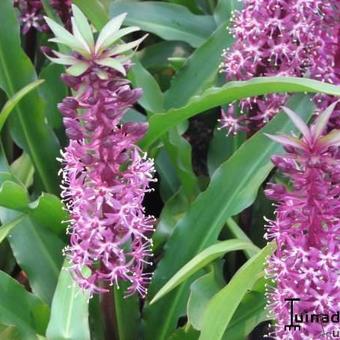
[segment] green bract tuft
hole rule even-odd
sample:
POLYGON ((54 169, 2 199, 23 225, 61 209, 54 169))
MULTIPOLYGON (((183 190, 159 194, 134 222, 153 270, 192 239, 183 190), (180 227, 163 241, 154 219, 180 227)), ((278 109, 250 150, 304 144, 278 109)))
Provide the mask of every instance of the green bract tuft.
POLYGON ((50 41, 67 46, 71 51, 72 55, 63 54, 53 50, 47 56, 52 62, 68 66, 66 72, 73 76, 80 76, 96 63, 97 66, 96 71, 101 78, 105 76, 105 70, 101 70, 100 67, 108 67, 117 71, 126 76, 126 70, 123 65, 129 58, 119 56, 136 48, 146 37, 146 35, 139 39, 128 43, 123 43, 120 39, 129 34, 140 30, 140 28, 135 26, 121 29, 123 22, 126 17, 127 13, 123 13, 112 19, 107 23, 99 33, 95 42, 91 26, 83 13, 76 5, 72 5, 73 18, 71 18, 73 34, 71 33, 50 18, 45 17, 46 22, 55 36, 50 41))

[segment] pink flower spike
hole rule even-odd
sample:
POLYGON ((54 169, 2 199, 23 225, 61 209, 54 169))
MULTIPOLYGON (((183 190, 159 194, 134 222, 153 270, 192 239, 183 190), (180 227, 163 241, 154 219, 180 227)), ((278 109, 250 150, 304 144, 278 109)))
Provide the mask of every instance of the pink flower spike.
MULTIPOLYGON (((72 6, 74 15, 72 19, 74 36, 48 18, 46 20, 62 43, 78 51, 66 56, 54 51, 56 62, 69 66, 70 59, 72 64, 63 76, 64 82, 72 89, 73 97, 66 97, 58 107, 62 114, 67 136, 71 140, 62 155, 62 162, 64 166, 62 173, 62 197, 70 214, 70 224, 67 229, 70 236, 70 245, 63 251, 69 260, 71 274, 80 287, 88 291, 91 295, 108 291, 111 285, 118 285, 121 280, 128 282, 127 295, 139 293, 143 298, 146 294, 151 275, 146 268, 150 263, 152 244, 150 238, 155 220, 152 216, 146 216, 143 204, 145 194, 151 190, 149 186, 153 182, 154 168, 153 161, 146 156, 136 143, 142 138, 147 129, 147 123, 124 123, 122 119, 127 110, 135 104, 142 94, 141 89, 132 89, 129 81, 122 76, 129 70, 131 63, 127 56, 107 55, 113 48, 114 38, 120 38, 128 32, 126 29, 119 31, 123 18, 114 18, 99 35, 97 39, 105 49, 94 54, 95 44, 92 29, 84 16, 76 6, 72 6)), ((134 46, 118 41, 125 51, 129 51, 134 46)))
MULTIPOLYGON (((324 136, 319 135, 323 129, 309 128, 311 139, 304 138, 299 141, 300 147, 289 148, 289 154, 273 157, 273 162, 288 179, 290 183, 286 185, 270 183, 265 191, 267 197, 276 201, 275 221, 268 221, 266 236, 267 241, 276 241, 277 249, 267 261, 266 274, 268 285, 266 294, 267 302, 267 309, 275 320, 275 327, 273 333, 269 336, 278 339, 292 339, 296 340, 315 339, 321 339, 324 333, 336 331, 337 327, 335 323, 311 322, 299 323, 300 328, 286 327, 290 322, 290 308, 287 299, 300 299, 294 303, 294 312, 298 315, 302 314, 307 316, 324 314, 331 315, 339 310, 340 298, 340 289, 338 277, 340 270, 340 207, 339 203, 340 189, 340 130, 335 130, 324 136)), ((318 123, 323 126, 327 125, 331 110, 327 110, 321 113, 318 123)), ((288 136, 269 136, 283 144, 293 138, 288 136)))

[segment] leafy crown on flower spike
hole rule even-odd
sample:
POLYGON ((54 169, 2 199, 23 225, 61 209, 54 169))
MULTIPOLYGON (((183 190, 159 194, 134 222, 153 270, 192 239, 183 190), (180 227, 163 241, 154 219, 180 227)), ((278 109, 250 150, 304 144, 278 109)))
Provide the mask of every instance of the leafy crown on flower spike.
POLYGON ((294 112, 288 108, 283 107, 284 112, 287 114, 294 124, 302 134, 303 138, 301 140, 296 137, 290 136, 264 134, 268 137, 273 140, 286 146, 289 146, 300 149, 306 149, 308 150, 312 148, 321 151, 331 146, 340 146, 340 129, 335 129, 326 135, 322 137, 322 133, 326 130, 328 122, 334 109, 338 103, 338 100, 332 104, 325 110, 321 113, 310 129, 303 120, 294 112))
MULTIPOLYGON (((49 41, 64 45, 76 53, 68 55, 54 50, 46 56, 55 63, 67 66, 66 72, 73 76, 79 76, 88 70, 91 66, 101 68, 102 66, 111 68, 126 76, 126 70, 123 65, 130 57, 120 55, 134 49, 145 39, 147 35, 145 35, 141 38, 128 43, 122 43, 121 38, 133 32, 139 31, 140 27, 134 26, 121 29, 123 22, 126 17, 127 13, 124 13, 110 20, 99 33, 95 42, 91 26, 82 12, 76 5, 72 5, 72 9, 73 15, 71 19, 73 35, 63 27, 48 17, 44 17, 48 26, 56 37, 49 39, 49 41)), ((105 78, 105 73, 100 72, 105 78)))

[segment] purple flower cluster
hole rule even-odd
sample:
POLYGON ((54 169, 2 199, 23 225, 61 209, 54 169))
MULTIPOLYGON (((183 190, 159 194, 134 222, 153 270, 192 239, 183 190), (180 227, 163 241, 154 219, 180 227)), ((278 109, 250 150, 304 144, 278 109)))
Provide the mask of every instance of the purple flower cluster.
MULTIPOLYGON (((43 18, 44 12, 43 6, 40 0, 14 0, 14 7, 18 8, 20 12, 20 20, 23 34, 25 34, 32 29, 42 32, 48 32, 49 30, 48 26, 43 18)), ((57 13, 65 25, 69 28, 70 20, 70 12, 71 8, 72 0, 50 0, 51 7, 55 9, 57 13)))
MULTIPOLYGON (((335 84, 340 84, 340 47, 339 43, 340 33, 340 3, 335 0, 243 0, 243 10, 234 12, 232 20, 231 33, 236 39, 231 49, 225 50, 223 56, 224 60, 221 66, 221 71, 225 73, 227 80, 245 80, 261 76, 293 76, 302 77, 306 76, 310 78, 335 84)), ((241 116, 237 114, 237 107, 235 103, 231 104, 227 110, 222 110, 221 126, 226 128, 230 134, 242 131, 256 130, 261 127, 276 114, 287 99, 287 95, 281 94, 273 94, 240 101, 241 116)), ((335 98, 323 95, 315 98, 319 111, 325 109, 335 98)), ((340 126, 340 106, 334 111, 331 122, 333 126, 340 126)))
POLYGON ((125 113, 138 100, 142 93, 141 89, 132 89, 125 75, 131 64, 128 56, 118 55, 137 46, 141 40, 113 46, 123 36, 139 28, 133 27, 119 30, 126 14, 121 15, 111 20, 103 29, 95 42, 89 25, 84 15, 76 6, 72 6, 74 16, 72 20, 74 36, 50 19, 45 19, 56 36, 52 41, 58 41, 76 50, 72 55, 64 55, 56 51, 49 52, 54 55, 51 60, 62 64, 71 65, 63 76, 63 80, 73 91, 74 96, 65 98, 59 106, 70 142, 62 156, 63 167, 62 196, 71 217, 68 231, 70 235, 70 245, 64 250, 71 263, 71 273, 81 288, 87 290, 90 294, 108 291, 108 285, 118 285, 119 279, 130 283, 127 294, 138 293, 144 297, 151 274, 143 272, 151 253, 151 240, 147 237, 153 230, 154 218, 146 215, 142 204, 146 192, 150 191, 149 185, 153 178, 154 169, 152 160, 148 159, 135 143, 146 133, 147 125, 143 123, 123 123, 122 118, 125 113))
POLYGON ((301 140, 293 137, 283 136, 269 136, 274 140, 284 145, 287 152, 284 156, 273 156, 273 162, 290 181, 291 189, 289 190, 283 184, 270 184, 266 192, 268 197, 278 202, 276 213, 276 219, 268 223, 266 239, 276 241, 277 249, 268 261, 266 272, 267 277, 271 280, 267 288, 268 309, 276 321, 274 336, 279 339, 322 339, 321 334, 334 331, 337 324, 330 322, 307 322, 299 324, 302 329, 285 329, 285 325, 290 325, 290 303, 285 299, 298 298, 302 301, 294 303, 294 313, 299 314, 325 314, 330 315, 337 312, 340 306, 340 283, 339 279, 340 265, 340 150, 340 130, 334 130, 326 135, 322 135, 336 102, 324 112, 310 129, 305 124, 296 114, 286 108, 287 113, 299 128, 303 135, 301 140))

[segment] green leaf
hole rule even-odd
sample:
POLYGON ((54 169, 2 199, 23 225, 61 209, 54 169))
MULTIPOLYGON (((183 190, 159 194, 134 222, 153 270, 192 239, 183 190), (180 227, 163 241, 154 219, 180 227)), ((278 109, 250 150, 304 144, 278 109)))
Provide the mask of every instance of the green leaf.
POLYGON ((197 4, 196 1, 188 0, 165 0, 168 2, 181 5, 187 7, 191 12, 196 13, 201 13, 197 4))
POLYGON ((187 197, 183 192, 182 188, 177 192, 170 198, 166 201, 164 206, 162 209, 155 232, 153 234, 153 249, 155 253, 168 239, 172 233, 177 222, 183 216, 189 205, 189 201, 187 197))
POLYGON ((160 177, 160 194, 164 203, 173 196, 178 190, 180 186, 180 183, 176 173, 176 170, 174 166, 171 162, 170 158, 165 148, 162 148, 158 154, 155 160, 155 165, 157 173, 160 177))
MULTIPOLYGON (((42 193, 35 201, 31 202, 29 200, 27 191, 25 187, 13 181, 13 179, 9 180, 5 177, 0 189, 0 206, 21 212, 29 216, 33 221, 59 235, 63 235, 66 227, 62 222, 67 220, 68 216, 64 209, 64 207, 59 198, 50 194, 42 193)), ((1 174, 7 174, 5 173, 0 173, 1 174)))
POLYGON ((217 340, 222 339, 224 333, 230 321, 246 292, 253 287, 259 276, 263 270, 265 260, 267 256, 271 254, 273 250, 273 246, 269 244, 260 252, 245 263, 236 273, 226 287, 216 294, 209 302, 204 314, 201 333, 199 340, 217 340))
POLYGON ((40 74, 41 78, 45 79, 44 83, 40 88, 40 92, 46 100, 46 106, 45 110, 48 122, 51 127, 55 129, 62 129, 62 117, 57 107, 58 103, 60 103, 64 97, 68 96, 68 92, 67 88, 60 78, 61 75, 65 70, 63 66, 51 63, 44 68, 43 68, 40 74))
POLYGON ((210 299, 219 291, 224 287, 224 283, 216 277, 215 271, 211 271, 211 272, 199 278, 193 282, 190 288, 191 293, 188 300, 187 309, 188 322, 196 329, 199 330, 201 329, 204 311, 210 299))
MULTIPOLYGON (((179 270, 199 252, 215 243, 226 220, 242 211, 253 203, 259 188, 273 167, 270 161, 271 156, 283 151, 281 146, 268 140, 263 134, 263 132, 277 133, 278 130, 288 133, 293 129, 293 125, 285 115, 280 113, 261 130, 241 146, 229 160, 223 163, 215 173, 206 191, 200 194, 190 207, 187 212, 177 224, 173 233, 166 246, 165 254, 159 263, 149 290, 149 297, 154 296, 179 270)), ((176 327, 178 317, 183 313, 185 300, 188 294, 189 279, 187 283, 182 285, 161 300, 152 305, 145 308, 144 316, 149 321, 146 325, 146 337, 162 340, 176 327), (153 328, 156 321, 162 324, 162 328, 153 328)), ((312 112, 310 98, 301 96, 294 96, 290 103, 306 122, 311 116, 312 112)))
POLYGON ((216 259, 220 257, 229 252, 246 249, 256 249, 256 247, 251 243, 240 240, 234 239, 230 239, 232 240, 223 241, 209 247, 197 255, 180 269, 159 291, 154 297, 150 303, 150 304, 154 303, 183 282, 199 270, 203 268, 216 259))
MULTIPOLYGON (((251 240, 238 225, 231 217, 226 221, 229 232, 234 236, 232 237, 234 237, 244 241, 251 242, 253 242, 251 240)), ((250 258, 256 254, 257 254, 260 249, 256 247, 256 249, 245 249, 244 252, 248 259, 249 258, 250 258)))
MULTIPOLYGON (((44 114, 43 101, 38 95, 37 91, 35 90, 29 93, 17 104, 14 112, 9 116, 9 122, 11 133, 14 138, 15 142, 29 154, 34 165, 40 181, 43 186, 47 191, 55 193, 59 192, 57 172, 58 166, 56 158, 59 154, 59 147, 58 142, 53 133, 46 123, 44 114)), ((16 19, 15 11, 11 0, 2 0, 0 7, 0 86, 6 93, 9 98, 15 95, 20 89, 36 80, 36 76, 33 65, 22 49, 19 34, 19 25, 16 19)))
POLYGON ((135 87, 139 87, 143 89, 143 95, 139 100, 139 104, 146 110, 150 112, 159 112, 163 110, 163 100, 164 102, 163 94, 158 84, 151 74, 144 68, 137 58, 133 60, 134 64, 129 73, 129 78, 132 82, 135 87))
POLYGON ((104 7, 99 0, 73 0, 72 3, 76 4, 85 14, 87 18, 91 19, 90 20, 98 30, 102 29, 104 25, 108 22, 109 18, 108 14, 105 9, 104 7))
MULTIPOLYGON (((49 310, 47 305, 43 303, 40 299, 25 290, 25 288, 4 272, 0 271, 0 322, 3 324, 16 326, 21 335, 21 339, 35 339, 35 333, 44 334, 49 316, 49 310)), ((8 340, 5 338, 1 337, 1 339, 8 340)))
POLYGON ((16 178, 25 186, 23 187, 29 188, 32 184, 33 182, 34 168, 30 158, 28 154, 24 152, 23 154, 12 163, 10 167, 11 171, 16 178))
POLYGON ((128 12, 125 24, 130 26, 135 25, 139 26, 143 30, 155 34, 166 40, 184 41, 194 47, 200 46, 210 35, 216 27, 212 16, 195 15, 186 8, 180 5, 164 3, 154 1, 136 2, 127 2, 115 2, 111 5, 110 12, 111 17, 114 17, 121 13, 128 12))
POLYGON ((164 144, 172 162, 175 167, 176 172, 184 191, 189 198, 194 198, 200 191, 197 178, 193 170, 192 165, 192 151, 191 144, 183 137, 181 135, 178 128, 173 128, 169 130, 167 136, 163 140, 164 144))
POLYGON ((246 293, 234 314, 223 337, 224 340, 230 340, 228 339, 239 340, 244 340, 258 324, 269 319, 267 315, 266 307, 265 288, 265 280, 262 278, 256 283, 254 288, 246 293))
POLYGON ((11 340, 22 340, 22 335, 21 335, 19 330, 14 326, 4 325, 0 324, 0 339, 11 340))
POLYGON ((236 136, 232 135, 226 136, 226 129, 221 129, 218 127, 214 130, 214 134, 212 139, 210 142, 208 151, 207 164, 209 176, 211 177, 219 166, 231 156, 245 140, 245 133, 239 132, 236 136))
POLYGON ((202 95, 193 97, 186 106, 176 109, 172 109, 164 113, 159 113, 152 116, 149 121, 149 129, 141 144, 142 148, 147 148, 153 143, 169 129, 177 125, 181 122, 197 114, 212 108, 244 98, 272 93, 283 92, 309 92, 313 93, 317 92, 340 96, 340 88, 336 86, 314 80, 290 77, 264 77, 262 78, 255 78, 248 81, 230 82, 220 88, 211 88, 205 91, 202 95))
POLYGON ((115 314, 117 326, 117 331, 119 340, 133 340, 138 339, 140 331, 141 323, 139 308, 139 301, 137 296, 124 297, 124 293, 127 286, 123 281, 120 285, 120 289, 114 288, 114 298, 115 314))
POLYGON ((231 45, 233 39, 226 31, 225 25, 221 25, 199 48, 195 50, 193 54, 189 57, 184 65, 175 75, 172 80, 170 89, 166 92, 165 99, 165 105, 166 109, 173 107, 180 107, 186 104, 191 97, 200 93, 208 87, 215 79, 219 69, 219 65, 221 61, 221 55, 224 49, 231 45))
POLYGON ((220 24, 225 22, 230 19, 230 13, 231 15, 234 10, 240 10, 242 7, 242 2, 238 0, 219 0, 217 4, 216 8, 214 12, 214 18, 217 24, 220 24))
MULTIPOLYGON (((60 268, 62 263, 62 250, 64 243, 54 234, 50 231, 36 224, 29 218, 27 216, 19 222, 16 228, 12 229, 8 236, 8 240, 12 249, 14 255, 20 267, 27 273, 32 291, 43 300, 50 303, 56 286, 60 268)), ((8 209, 0 208, 0 220, 5 224, 17 218, 21 214, 8 209)))
POLYGON ((189 54, 192 49, 185 43, 176 41, 163 41, 146 47, 137 53, 138 57, 145 68, 157 70, 169 67, 169 63, 168 59, 173 57, 184 58, 188 57, 189 54))
POLYGON ((46 335, 49 340, 90 340, 90 335, 88 319, 88 304, 89 296, 80 289, 74 281, 68 269, 69 265, 65 263, 60 272, 57 286, 53 298, 51 309, 51 315, 47 330, 46 335))
POLYGON ((181 328, 176 330, 168 339, 169 340, 197 340, 199 335, 199 332, 198 332, 192 328, 186 329, 186 326, 185 328, 181 328))
POLYGON ((17 218, 5 224, 0 227, 0 243, 4 240, 12 229, 19 223, 23 220, 24 216, 25 215, 19 215, 17 218))
POLYGON ((11 99, 6 102, 2 109, 0 113, 0 131, 1 131, 9 115, 20 101, 23 97, 39 86, 41 84, 45 81, 43 80, 37 80, 27 85, 14 95, 11 99))
POLYGON ((11 209, 16 209, 20 210, 24 209, 28 206, 29 200, 28 194, 23 186, 20 185, 12 181, 4 181, 1 186, 0 189, 0 206, 5 207, 11 209))

